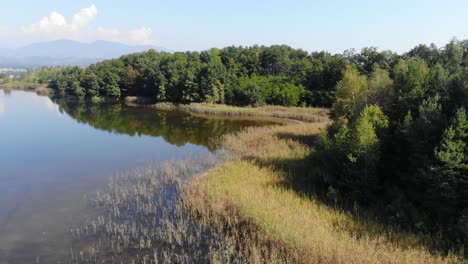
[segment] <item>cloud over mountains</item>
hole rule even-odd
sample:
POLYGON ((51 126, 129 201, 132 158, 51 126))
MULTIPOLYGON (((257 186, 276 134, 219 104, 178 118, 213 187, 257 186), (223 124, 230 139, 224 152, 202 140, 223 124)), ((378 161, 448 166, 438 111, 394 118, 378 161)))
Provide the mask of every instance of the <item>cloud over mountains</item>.
POLYGON ((38 38, 42 40, 69 39, 88 42, 96 40, 104 40, 124 43, 134 45, 153 45, 158 44, 153 35, 153 30, 148 27, 142 27, 127 31, 116 28, 92 27, 92 23, 96 21, 98 14, 98 9, 94 4, 88 7, 83 8, 76 13, 69 19, 57 11, 52 12, 35 23, 21 27, 21 33, 32 38, 38 38))
POLYGON ((55 11, 51 12, 48 16, 44 17, 36 23, 32 24, 28 26, 22 27, 22 31, 27 34, 34 35, 48 36, 55 37, 70 37, 74 35, 79 33, 87 26, 96 19, 98 13, 97 9, 93 4, 89 7, 81 9, 78 13, 74 14, 70 22, 67 22, 66 18, 61 14, 55 11))

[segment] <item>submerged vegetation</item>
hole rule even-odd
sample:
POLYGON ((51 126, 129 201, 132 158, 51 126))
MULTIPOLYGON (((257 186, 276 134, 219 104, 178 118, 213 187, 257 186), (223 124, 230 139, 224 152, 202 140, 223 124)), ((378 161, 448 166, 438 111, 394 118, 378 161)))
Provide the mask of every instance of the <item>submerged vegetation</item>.
POLYGON ((193 174, 202 172, 216 163, 216 157, 195 160, 187 159, 183 161, 165 162, 139 170, 120 174, 111 178, 108 186, 105 190, 98 192, 92 201, 95 206, 103 209, 104 214, 88 221, 85 225, 70 229, 71 234, 75 240, 75 246, 70 249, 70 257, 73 263, 97 263, 110 261, 120 263, 187 263, 200 262, 210 258, 210 254, 214 253, 208 249, 219 251, 224 247, 230 247, 229 241, 225 241, 215 232, 205 225, 197 225, 190 220, 183 209, 183 204, 178 195, 184 182, 193 174))
POLYGON ((201 173, 221 162, 222 158, 218 156, 211 156, 207 158, 187 159, 161 163, 135 171, 131 171, 112 177, 107 188, 98 192, 92 202, 94 206, 101 209, 104 214, 88 220, 84 225, 70 229, 70 233, 74 239, 74 245, 70 250, 70 259, 72 263, 100 263, 104 262, 121 263, 230 263, 289 262, 290 258, 285 258, 286 254, 267 249, 254 238, 248 230, 239 230, 233 229, 229 231, 215 228, 202 220, 192 218, 186 199, 182 199, 180 195, 184 190, 186 185, 193 175, 201 173))

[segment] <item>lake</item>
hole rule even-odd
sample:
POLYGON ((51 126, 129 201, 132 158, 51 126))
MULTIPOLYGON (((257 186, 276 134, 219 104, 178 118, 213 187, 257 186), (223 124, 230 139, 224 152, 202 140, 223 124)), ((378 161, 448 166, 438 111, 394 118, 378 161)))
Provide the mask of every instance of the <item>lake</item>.
POLYGON ((70 252, 69 228, 83 220, 88 215, 85 195, 92 193, 106 184, 109 177, 119 171, 137 168, 163 160, 177 159, 190 155, 201 156, 217 150, 219 146, 219 139, 222 135, 240 130, 245 127, 271 124, 270 121, 228 119, 217 117, 201 117, 178 111, 164 111, 146 107, 134 107, 123 104, 95 104, 72 100, 55 100, 29 92, 0 90, 0 263, 43 263, 58 262, 70 252))

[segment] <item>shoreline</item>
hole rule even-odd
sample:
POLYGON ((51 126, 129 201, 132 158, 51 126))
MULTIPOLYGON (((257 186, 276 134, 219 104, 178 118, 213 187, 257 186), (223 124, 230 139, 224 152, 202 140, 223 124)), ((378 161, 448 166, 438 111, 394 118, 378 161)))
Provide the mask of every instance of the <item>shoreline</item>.
POLYGON ((250 128, 235 134, 225 135, 223 151, 227 152, 227 160, 192 180, 187 187, 183 196, 189 213, 197 220, 218 229, 242 243, 244 247, 253 252, 258 251, 261 258, 273 263, 293 262, 298 263, 374 263, 378 262, 395 263, 464 263, 464 258, 456 254, 443 255, 430 250, 425 237, 409 233, 403 233, 375 222, 367 218, 361 218, 337 208, 329 206, 312 197, 306 195, 297 190, 292 182, 311 168, 308 158, 313 152, 313 144, 315 139, 330 123, 327 109, 301 108, 292 108, 269 106, 254 108, 244 108, 222 105, 201 104, 179 105, 165 103, 147 106, 161 109, 185 111, 194 115, 212 116, 213 119, 223 115, 232 118, 272 118, 284 121, 282 126, 271 126, 250 128), (288 116, 296 117, 300 120, 284 118, 288 116))
MULTIPOLYGON (((266 119, 283 124, 299 124, 319 122, 330 122, 329 116, 329 109, 324 108, 304 107, 289 107, 269 105, 255 107, 245 106, 234 106, 223 104, 193 103, 185 104, 179 104, 168 102, 164 102, 154 103, 150 98, 140 97, 132 97, 128 96, 121 100, 117 100, 105 97, 81 98, 74 96, 56 97, 59 98, 64 98, 68 100, 82 100, 94 103, 119 102, 134 107, 149 107, 162 110, 172 110, 183 111, 194 115, 205 116, 223 116, 227 117, 252 118, 266 119)), ((4 84, 0 83, 0 89, 11 90, 17 90, 34 92, 39 95, 48 96, 54 99, 52 90, 43 84, 24 82, 16 82, 4 84)))
POLYGON ((246 106, 242 107, 222 104, 192 103, 188 104, 158 103, 149 106, 159 109, 169 109, 182 110, 191 113, 209 115, 228 116, 240 116, 265 118, 263 117, 275 118, 300 124, 313 122, 329 122, 328 113, 329 115, 329 110, 324 108, 302 107, 288 107, 268 105, 256 107, 250 107, 246 106))
POLYGON ((9 83, 0 83, 0 89, 11 90, 17 90, 34 92, 42 96, 48 96, 51 94, 51 90, 45 85, 31 82, 13 82, 9 83))
POLYGON ((226 135, 223 148, 229 155, 227 161, 196 177, 190 182, 183 197, 192 216, 199 221, 224 231, 227 235, 244 242, 246 247, 259 252, 262 258, 268 262, 279 263, 290 261, 297 263, 463 263, 466 259, 459 253, 448 252, 449 255, 431 250, 431 238, 401 231, 366 217, 360 217, 324 203, 295 189, 292 182, 299 174, 306 173, 309 168, 307 157, 313 152, 313 139, 329 124, 323 123, 290 124, 285 126, 252 128, 234 135, 226 135))

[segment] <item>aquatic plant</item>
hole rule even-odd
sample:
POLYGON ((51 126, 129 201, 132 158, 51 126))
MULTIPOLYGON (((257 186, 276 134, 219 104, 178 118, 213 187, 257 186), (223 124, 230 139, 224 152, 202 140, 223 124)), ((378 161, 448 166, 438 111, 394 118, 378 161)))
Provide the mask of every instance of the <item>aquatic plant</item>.
POLYGON ((246 248, 242 241, 236 240, 234 236, 227 236, 223 230, 213 228, 202 221, 192 218, 187 209, 186 204, 180 195, 185 185, 193 175, 202 173, 222 160, 222 155, 214 155, 204 158, 191 158, 163 162, 141 169, 119 173, 109 179, 109 184, 105 189, 98 191, 94 197, 90 199, 90 205, 103 212, 97 218, 90 218, 81 226, 70 229, 70 233, 74 240, 74 244, 70 251, 70 259, 72 263, 207 263, 245 263, 254 257, 258 259, 260 250, 253 247, 246 248))

